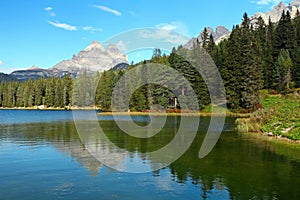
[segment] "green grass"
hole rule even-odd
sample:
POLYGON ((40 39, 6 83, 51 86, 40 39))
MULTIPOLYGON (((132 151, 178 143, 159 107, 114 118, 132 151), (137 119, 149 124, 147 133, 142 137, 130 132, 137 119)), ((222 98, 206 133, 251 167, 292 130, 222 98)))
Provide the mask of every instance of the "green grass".
POLYGON ((290 97, 286 98, 277 99, 280 101, 274 101, 273 104, 269 105, 269 111, 271 115, 266 119, 264 124, 262 124, 262 131, 267 132, 271 132, 276 135, 280 135, 287 138, 295 140, 300 140, 300 100, 290 97))
POLYGON ((285 97, 279 95, 275 96, 268 96, 262 101, 263 109, 258 111, 254 112, 249 119, 238 119, 237 122, 239 131, 246 132, 256 132, 271 133, 276 136, 280 136, 288 138, 294 140, 300 140, 300 96, 292 94, 285 97))
POLYGON ((275 106, 280 104, 282 102, 282 98, 278 95, 274 96, 269 96, 264 99, 263 98, 262 104, 264 109, 268 109, 275 106))

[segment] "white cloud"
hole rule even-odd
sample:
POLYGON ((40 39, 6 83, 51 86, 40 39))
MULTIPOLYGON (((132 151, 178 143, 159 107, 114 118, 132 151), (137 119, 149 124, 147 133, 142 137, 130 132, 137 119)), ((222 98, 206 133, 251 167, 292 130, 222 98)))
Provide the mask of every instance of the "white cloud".
POLYGON ((94 31, 101 32, 104 30, 100 28, 95 28, 90 26, 86 26, 82 28, 84 31, 94 31))
POLYGON ((1 59, 0 61, 0 65, 3 65, 4 63, 1 59))
POLYGON ((49 21, 48 23, 58 28, 60 28, 70 31, 75 31, 78 29, 76 28, 78 27, 74 26, 68 24, 56 22, 49 21))
MULTIPOLYGON (((174 29, 173 30, 169 30, 160 28, 157 29, 140 31, 140 37, 149 40, 154 40, 159 43, 163 44, 165 43, 169 45, 176 46, 184 44, 188 42, 188 38, 183 35, 179 33, 173 31, 174 29)), ((167 47, 166 49, 168 49, 167 47)))
POLYGON ((51 7, 47 7, 43 10, 48 11, 50 11, 54 9, 51 7))
POLYGON ((118 49, 122 52, 126 52, 127 51, 127 47, 125 43, 123 41, 119 41, 114 45, 116 45, 118 49))
POLYGON ((180 22, 172 22, 170 23, 163 23, 156 25, 156 28, 168 31, 174 31, 182 34, 186 36, 190 37, 190 35, 188 29, 184 23, 180 22))
POLYGON ((57 15, 52 11, 54 9, 51 7, 47 7, 43 10, 47 11, 48 14, 53 17, 57 15))
POLYGON ((177 29, 178 28, 176 24, 174 23, 169 24, 167 23, 162 23, 156 26, 156 27, 161 29, 166 30, 172 31, 177 29))
POLYGON ((279 4, 282 0, 255 0, 251 1, 251 2, 256 4, 260 6, 274 6, 279 4))
POLYGON ((100 5, 91 5, 91 6, 99 9, 103 11, 111 13, 117 16, 121 16, 122 14, 120 11, 112 9, 108 7, 100 5))

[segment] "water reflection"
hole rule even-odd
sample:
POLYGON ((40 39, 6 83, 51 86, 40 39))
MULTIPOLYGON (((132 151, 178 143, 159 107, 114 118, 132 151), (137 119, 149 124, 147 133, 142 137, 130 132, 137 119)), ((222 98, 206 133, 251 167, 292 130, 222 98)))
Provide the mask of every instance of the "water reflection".
POLYGON ((71 122, 59 122, 55 123, 36 123, 32 124, 12 125, 9 126, 5 125, 0 125, 0 131, 1 139, 7 142, 13 142, 19 145, 31 146, 33 148, 38 147, 42 144, 51 144, 56 149, 61 152, 65 154, 69 155, 87 168, 93 175, 97 175, 103 164, 90 155, 90 153, 85 149, 80 140, 76 131, 74 124, 71 122))
MULTIPOLYGON (((204 199, 300 199, 300 192, 298 189, 300 182, 300 163, 299 146, 288 145, 278 142, 270 142, 255 138, 242 136, 232 131, 232 127, 234 119, 227 119, 226 129, 213 151, 206 158, 199 160, 198 153, 202 143, 207 126, 209 118, 201 119, 199 131, 191 147, 176 161, 164 169, 153 172, 151 176, 155 177, 156 185, 160 190, 167 191, 175 191, 173 183, 181 184, 189 187, 194 187, 198 188, 198 194, 185 194, 187 195, 198 196, 204 199)), ((35 148, 41 145, 51 145, 58 151, 73 158, 79 163, 89 170, 91 175, 97 176, 105 167, 89 153, 78 136, 75 126, 73 122, 58 122, 54 123, 39 123, 16 125, 0 125, 1 145, 5 141, 35 148)), ((131 153, 114 154, 115 151, 94 135, 88 135, 87 140, 94 144, 97 151, 102 150, 107 157, 108 162, 113 165, 120 165, 123 163, 129 163, 134 159, 139 159, 150 166, 159 162, 146 153, 159 149, 167 144, 175 137, 178 126, 176 122, 177 118, 169 118, 162 132, 149 139, 140 139, 129 136, 125 134, 116 126, 115 122, 109 120, 99 121, 110 141, 120 148, 131 153), (97 143, 93 142, 97 139, 97 143)), ((74 186, 69 184, 55 188, 55 192, 60 188, 71 188, 74 186)), ((141 124, 146 122, 139 121, 141 124)))

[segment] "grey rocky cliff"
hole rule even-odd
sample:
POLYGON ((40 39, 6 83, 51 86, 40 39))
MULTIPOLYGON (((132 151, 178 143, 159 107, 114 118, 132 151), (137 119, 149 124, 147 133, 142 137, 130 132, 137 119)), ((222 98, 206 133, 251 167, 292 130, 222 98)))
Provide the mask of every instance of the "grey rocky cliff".
MULTIPOLYGON (((230 32, 226 27, 222 26, 218 26, 215 31, 210 27, 207 27, 208 36, 209 35, 213 34, 212 35, 216 43, 218 43, 222 40, 228 38, 228 37, 230 34, 230 32)), ((202 33, 202 31, 199 35, 199 36, 192 38, 189 42, 184 45, 185 48, 190 49, 194 47, 192 46, 196 43, 197 39, 201 44, 202 40, 202 36, 201 38, 202 33)))
POLYGON ((112 68, 116 65, 122 63, 128 63, 127 56, 120 52, 115 45, 108 45, 106 51, 103 46, 98 42, 94 41, 84 50, 79 52, 78 55, 74 55, 72 59, 63 61, 54 66, 53 69, 55 71, 65 71, 78 72, 84 70, 91 72, 95 72, 97 71, 102 72, 108 70, 112 68))
POLYGON ((289 11, 290 13, 292 18, 296 17, 297 11, 300 7, 300 0, 294 0, 294 1, 290 3, 287 5, 284 4, 284 2, 281 2, 271 10, 265 13, 259 12, 253 15, 255 16, 250 17, 252 24, 256 24, 255 23, 259 17, 262 17, 266 24, 268 24, 270 18, 273 23, 275 23, 279 21, 284 10, 285 12, 289 11))

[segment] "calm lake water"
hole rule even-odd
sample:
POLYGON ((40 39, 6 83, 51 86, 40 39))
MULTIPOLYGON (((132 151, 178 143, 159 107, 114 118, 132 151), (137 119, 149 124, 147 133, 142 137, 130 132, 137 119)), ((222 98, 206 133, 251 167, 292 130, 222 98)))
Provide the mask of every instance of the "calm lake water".
MULTIPOLYGON (((34 111, 12 110, 0 110, 0 199, 281 199, 300 199, 300 145, 274 141, 260 136, 242 135, 234 131, 234 118, 227 118, 223 132, 216 146, 207 157, 199 160, 198 155, 210 118, 201 118, 199 129, 196 137, 189 149, 175 162, 160 170, 147 173, 130 173, 120 172, 107 167, 92 157, 81 141, 74 124, 72 112, 68 111, 34 111)), ((170 142, 175 135, 180 122, 180 117, 168 117, 165 127, 160 133, 149 139, 139 139, 123 133, 118 127, 111 117, 99 117, 99 122, 105 133, 112 143, 128 152, 123 159, 132 160, 162 147, 170 142)), ((146 126, 150 119, 145 117, 133 117, 137 124, 146 126)), ((152 162, 151 157, 145 155, 141 160, 148 163, 152 162)), ((119 120, 127 121, 126 117, 119 116, 119 120)))

